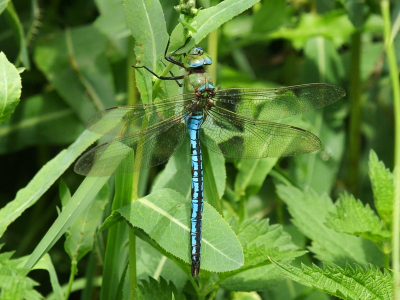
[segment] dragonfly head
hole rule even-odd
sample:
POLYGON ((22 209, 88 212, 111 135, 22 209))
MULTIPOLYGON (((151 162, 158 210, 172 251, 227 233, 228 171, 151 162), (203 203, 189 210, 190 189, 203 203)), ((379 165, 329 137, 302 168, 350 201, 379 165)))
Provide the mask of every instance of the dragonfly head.
POLYGON ((200 47, 194 47, 186 54, 184 62, 184 67, 187 69, 201 67, 205 65, 210 65, 212 64, 212 60, 208 54, 204 52, 202 48, 200 47))

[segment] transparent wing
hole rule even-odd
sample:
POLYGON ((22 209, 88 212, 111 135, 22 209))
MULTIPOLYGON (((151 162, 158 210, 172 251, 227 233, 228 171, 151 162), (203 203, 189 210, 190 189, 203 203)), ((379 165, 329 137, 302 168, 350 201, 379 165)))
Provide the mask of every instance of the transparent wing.
POLYGON ((292 126, 259 120, 255 120, 236 114, 224 109, 214 107, 207 112, 207 116, 200 130, 200 140, 211 150, 227 157, 255 159, 266 157, 275 157, 292 156, 312 152, 320 149, 321 143, 317 136, 305 130, 292 126))
POLYGON ((167 161, 180 146, 187 135, 186 126, 184 119, 185 113, 180 113, 145 129, 130 135, 118 138, 98 146, 85 153, 76 163, 74 169, 79 174, 90 176, 102 176, 111 175, 119 165, 117 172, 128 172, 137 171, 155 166, 167 161), (136 155, 135 164, 125 162, 133 161, 134 155, 136 155))
POLYGON ((175 115, 179 114, 192 104, 194 98, 193 94, 183 94, 180 95, 146 104, 140 104, 129 106, 122 106, 109 108, 99 112, 92 116, 86 123, 86 128, 93 132, 117 136, 126 136, 168 119, 175 115))
POLYGON ((213 98, 215 106, 243 115, 252 119, 267 120, 274 120, 286 118, 297 114, 320 108, 335 102, 345 96, 345 91, 340 87, 334 85, 314 83, 310 84, 279 88, 263 89, 241 88, 234 88, 219 90, 213 98))

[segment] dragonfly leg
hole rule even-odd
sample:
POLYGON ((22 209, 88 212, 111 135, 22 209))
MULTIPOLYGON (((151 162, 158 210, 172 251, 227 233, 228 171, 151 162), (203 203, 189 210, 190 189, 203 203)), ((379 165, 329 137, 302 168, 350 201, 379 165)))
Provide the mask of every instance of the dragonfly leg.
POLYGON ((169 56, 167 56, 167 52, 169 47, 170 41, 170 37, 168 40, 167 46, 164 54, 164 58, 168 61, 177 65, 184 67, 184 65, 180 62, 176 60, 172 57, 176 52, 180 50, 187 45, 187 44, 191 38, 192 37, 188 37, 183 45, 181 46, 177 49, 172 52, 171 52, 169 56))
MULTIPOLYGON (((179 87, 182 87, 183 85, 181 83, 180 84, 178 80, 175 80, 179 87)), ((160 58, 161 63, 166 67, 166 65, 160 58)), ((175 77, 175 75, 171 72, 173 71, 168 72, 173 76, 171 77, 175 77)))
POLYGON ((184 78, 184 76, 174 76, 170 77, 160 76, 158 75, 147 67, 145 66, 133 66, 132 64, 132 67, 137 69, 142 68, 146 69, 149 72, 159 79, 164 80, 179 80, 184 78))

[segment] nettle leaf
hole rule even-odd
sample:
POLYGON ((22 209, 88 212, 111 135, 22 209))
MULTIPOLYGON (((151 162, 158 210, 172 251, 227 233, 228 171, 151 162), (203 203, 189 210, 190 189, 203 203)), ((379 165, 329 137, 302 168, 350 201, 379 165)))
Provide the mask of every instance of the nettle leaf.
POLYGON ((21 95, 21 91, 22 87, 21 80, 19 73, 17 69, 13 64, 9 62, 7 58, 3 52, 0 52, 0 122, 4 122, 8 120, 18 104, 21 95))
POLYGON ((19 267, 26 258, 10 259, 14 252, 6 252, 0 254, 0 292, 1 299, 25 299, 29 300, 44 299, 33 287, 40 285, 30 278, 26 276, 28 269, 19 267))
POLYGON ((368 205, 364 206, 362 202, 354 198, 354 196, 348 194, 340 195, 339 201, 336 204, 337 213, 330 213, 330 217, 327 218, 326 226, 339 232, 340 232, 363 237, 376 242, 387 240, 391 238, 391 232, 384 229, 382 222, 372 209, 368 205))
POLYGON ((172 282, 167 283, 167 281, 162 278, 158 281, 151 277, 148 277, 149 281, 143 280, 140 283, 133 292, 134 299, 143 300, 151 299, 170 300, 183 300, 187 298, 183 294, 178 292, 178 291, 172 282))
POLYGON ((275 280, 279 274, 270 267, 270 263, 269 256, 280 261, 288 261, 296 257, 303 255, 306 251, 297 251, 298 247, 293 243, 290 235, 284 231, 282 225, 269 225, 269 220, 266 219, 260 220, 253 218, 244 221, 235 231, 239 240, 243 246, 245 261, 243 266, 239 269, 234 271, 219 275, 222 280, 222 286, 227 289, 247 291, 256 290, 262 290, 272 282, 267 280, 275 280), (274 272, 269 275, 268 272, 274 272))
POLYGON ((64 244, 65 249, 72 261, 78 262, 84 256, 93 249, 94 236, 98 222, 108 201, 108 186, 107 184, 103 186, 94 199, 85 210, 72 224, 70 228, 66 232, 66 240, 64 244))
MULTIPOLYGON (((184 198, 177 192, 169 189, 163 189, 155 192, 113 212, 112 216, 108 218, 101 228, 102 230, 107 228, 117 221, 120 221, 121 217, 128 221, 131 226, 140 228, 146 233, 165 250, 188 264, 190 263, 190 202, 184 198)), ((207 203, 204 203, 203 221, 202 230, 202 260, 201 268, 209 271, 218 272, 224 272, 237 269, 243 265, 243 253, 242 246, 232 230, 220 214, 207 203)))
POLYGON ((379 214, 386 224, 390 225, 392 220, 393 209, 394 191, 394 180, 393 175, 390 170, 386 168, 383 162, 379 161, 378 157, 375 152, 371 149, 369 159, 369 174, 372 186, 374 197, 375 206, 379 214))
POLYGON ((383 254, 373 242, 361 238, 338 232, 327 227, 325 223, 330 214, 335 212, 335 206, 332 201, 326 194, 321 196, 310 189, 303 191, 292 186, 277 185, 277 191, 278 195, 288 206, 289 211, 293 219, 292 222, 303 234, 312 240, 312 245, 309 249, 316 254, 317 258, 325 262, 330 262, 342 265, 346 262, 353 262, 364 265, 371 263, 378 266, 383 266, 383 254))
POLYGON ((287 276, 291 279, 307 286, 314 288, 343 299, 354 300, 362 299, 381 300, 385 300, 392 299, 392 277, 388 271, 381 272, 377 267, 371 265, 365 269, 357 265, 353 269, 349 264, 343 269, 336 265, 326 266, 322 269, 313 264, 312 268, 302 265, 302 269, 296 268, 286 264, 271 261, 287 276))

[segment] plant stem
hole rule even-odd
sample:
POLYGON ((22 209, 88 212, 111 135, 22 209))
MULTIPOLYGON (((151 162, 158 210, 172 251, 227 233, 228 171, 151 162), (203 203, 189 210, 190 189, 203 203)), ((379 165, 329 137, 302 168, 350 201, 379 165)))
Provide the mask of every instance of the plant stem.
POLYGON ((131 36, 129 39, 129 44, 128 49, 131 51, 128 51, 128 59, 127 80, 127 105, 132 105, 137 103, 138 101, 138 91, 136 87, 135 69, 131 66, 135 65, 136 61, 136 57, 134 51, 131 50, 134 48, 134 40, 131 36))
POLYGON ((209 54, 213 61, 213 63, 209 66, 208 67, 208 72, 211 76, 211 78, 213 78, 215 84, 217 81, 217 68, 218 48, 218 29, 216 29, 209 34, 208 41, 207 53, 209 54))
POLYGON ((400 105, 400 93, 399 72, 393 42, 391 38, 391 30, 390 5, 388 0, 381 0, 381 7, 382 15, 384 22, 384 38, 389 68, 392 87, 394 109, 395 129, 395 166, 394 171, 395 181, 395 195, 393 211, 393 236, 392 241, 393 245, 392 260, 392 267, 394 275, 394 300, 400 300, 400 220, 400 189, 399 185, 400 179, 400 105))
POLYGON ((349 158, 348 181, 350 192, 357 197, 358 191, 359 161, 361 137, 361 80, 360 76, 361 44, 361 33, 358 29, 352 36, 351 45, 351 64, 350 99, 351 103, 350 112, 349 147, 349 158))
POLYGON ((77 272, 77 262, 74 258, 71 263, 71 269, 69 281, 67 289, 64 300, 68 300, 70 295, 75 276, 77 272))
MULTIPOLYGON (((152 99, 153 101, 156 97, 158 93, 159 87, 161 83, 164 80, 157 78, 155 81, 152 92, 152 99)), ((169 63, 162 73, 158 76, 164 76, 168 75, 168 74, 172 69, 174 65, 175 64, 169 63)))

